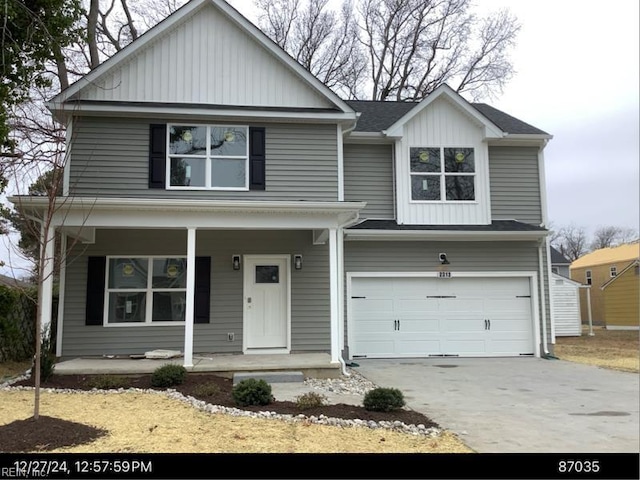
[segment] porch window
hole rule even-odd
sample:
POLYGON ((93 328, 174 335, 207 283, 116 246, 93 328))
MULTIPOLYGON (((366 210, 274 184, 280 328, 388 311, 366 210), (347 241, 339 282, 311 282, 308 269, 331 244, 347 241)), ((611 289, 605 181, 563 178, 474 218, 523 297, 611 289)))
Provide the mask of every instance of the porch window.
POLYGON ((475 201, 475 181, 476 173, 474 153, 474 148, 458 147, 410 147, 411 201, 429 201, 448 202, 475 201))
POLYGON ((106 307, 105 324, 157 324, 163 322, 184 322, 186 301, 186 257, 109 257, 106 275, 105 303, 106 307))
POLYGON ((249 128, 244 126, 198 125, 168 125, 167 131, 168 139, 168 150, 169 188, 182 189, 249 190, 249 128))

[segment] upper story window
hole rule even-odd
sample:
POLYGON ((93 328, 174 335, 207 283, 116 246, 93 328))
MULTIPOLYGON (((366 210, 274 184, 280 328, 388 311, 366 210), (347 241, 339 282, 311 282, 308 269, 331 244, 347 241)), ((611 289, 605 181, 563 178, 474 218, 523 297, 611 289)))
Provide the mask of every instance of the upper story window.
POLYGON ((411 201, 432 201, 449 202, 472 201, 476 200, 475 190, 476 172, 474 153, 474 148, 432 147, 410 147, 411 201))
POLYGON ((248 126, 184 125, 169 125, 167 129, 168 135, 168 160, 169 188, 184 189, 249 190, 249 155, 248 126))
POLYGON ((552 267, 552 273, 557 274, 559 274, 559 268, 557 267, 552 267))
POLYGON ((585 272, 585 276, 586 284, 588 285, 592 285, 592 274, 591 270, 586 270, 585 272))
POLYGON ((611 266, 610 269, 610 277, 614 277, 617 276, 617 266, 611 266))
POLYGON ((184 322, 186 302, 186 257, 109 257, 108 262, 105 295, 105 324, 116 324, 151 325, 160 322, 184 322))

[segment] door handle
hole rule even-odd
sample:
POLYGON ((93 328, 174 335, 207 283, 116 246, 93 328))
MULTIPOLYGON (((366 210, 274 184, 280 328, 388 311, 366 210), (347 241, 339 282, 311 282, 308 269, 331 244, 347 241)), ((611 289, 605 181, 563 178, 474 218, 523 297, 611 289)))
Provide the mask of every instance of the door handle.
POLYGON ((488 321, 486 318, 484 321, 485 330, 488 330, 488 321))
POLYGON ((488 328, 490 331, 491 327, 491 322, 489 318, 488 323, 488 327, 490 328, 488 328))

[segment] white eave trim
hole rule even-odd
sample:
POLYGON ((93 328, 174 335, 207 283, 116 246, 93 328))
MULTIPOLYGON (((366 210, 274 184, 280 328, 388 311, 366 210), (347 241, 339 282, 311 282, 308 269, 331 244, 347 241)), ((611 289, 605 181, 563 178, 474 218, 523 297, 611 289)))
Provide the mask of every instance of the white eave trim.
MULTIPOLYGON (((202 200, 182 199, 109 198, 97 197, 58 197, 52 222, 57 226, 89 228, 184 228, 188 227, 232 229, 261 228, 287 229, 336 228, 352 224, 358 218, 360 210, 366 206, 365 202, 300 202, 202 200)), ((50 206, 47 197, 16 196, 7 199, 27 215, 45 211, 50 206)))
POLYGON ((352 132, 344 137, 344 143, 357 144, 387 144, 391 145, 395 143, 395 139, 387 137, 381 132, 352 132))
POLYGON ((345 232, 345 241, 419 241, 423 240, 440 241, 499 241, 503 240, 514 241, 533 241, 544 237, 549 233, 545 231, 487 231, 483 232, 471 231, 443 230, 376 230, 372 229, 364 230, 351 230, 347 229, 345 232))
POLYGON ((329 88, 312 75, 253 24, 227 3, 222 0, 192 0, 186 4, 120 51, 60 93, 46 106, 55 110, 60 109, 62 104, 80 92, 86 85, 90 84, 112 69, 123 63, 143 48, 152 42, 207 3, 211 2, 226 16, 249 35, 256 39, 264 48, 272 53, 306 83, 316 90, 323 97, 346 113, 354 112, 352 108, 329 88))
POLYGON ((484 135, 486 139, 501 138, 505 135, 501 129, 478 111, 461 96, 447 85, 443 84, 438 87, 422 101, 383 132, 386 136, 394 138, 401 138, 403 135, 404 125, 410 121, 423 110, 440 97, 444 96, 457 106, 469 116, 484 127, 484 135))
POLYGON ((74 115, 80 114, 92 116, 111 116, 115 114, 132 118, 163 117, 170 117, 177 120, 186 119, 216 119, 223 118, 230 121, 236 120, 257 119, 264 121, 277 121, 285 119, 293 119, 301 121, 334 123, 339 122, 355 122, 356 118, 355 112, 328 112, 267 110, 255 109, 234 109, 232 105, 225 109, 211 108, 197 109, 179 105, 174 106, 168 105, 159 106, 149 105, 103 104, 92 103, 88 104, 80 104, 71 102, 56 106, 50 102, 45 105, 56 114, 57 119, 63 114, 74 115))

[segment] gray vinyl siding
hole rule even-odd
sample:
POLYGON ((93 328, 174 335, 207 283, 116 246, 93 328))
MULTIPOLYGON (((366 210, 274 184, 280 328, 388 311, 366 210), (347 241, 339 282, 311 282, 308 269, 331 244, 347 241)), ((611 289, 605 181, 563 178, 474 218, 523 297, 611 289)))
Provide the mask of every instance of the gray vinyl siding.
POLYGON ((335 125, 287 124, 250 125, 266 127, 266 191, 182 191, 148 188, 148 173, 149 125, 164 120, 112 119, 83 117, 75 120, 73 127, 70 167, 70 194, 79 196, 128 197, 203 198, 233 200, 271 200, 278 201, 297 200, 320 201, 337 201, 337 131, 335 125))
POLYGON ((368 203, 361 213, 361 218, 395 219, 392 145, 379 145, 345 144, 343 152, 344 160, 344 195, 346 201, 363 201, 368 203))
MULTIPOLYGON (((538 246, 536 242, 416 242, 411 241, 391 242, 361 241, 348 241, 344 243, 345 267, 345 274, 351 272, 436 272, 439 268, 438 253, 445 252, 450 262, 449 269, 454 275, 456 271, 463 272, 513 272, 524 271, 537 273, 539 278, 539 263, 538 246)), ((546 250, 543 254, 544 290, 545 288, 544 300, 547 323, 547 338, 551 340, 549 299, 548 290, 549 284, 546 261, 546 250)), ((538 278, 539 300, 542 306, 542 284, 538 278)), ((344 314, 348 316, 346 301, 344 314)), ((345 289, 347 284, 345 279, 345 289)))
MULTIPOLYGON (((210 324, 194 324, 194 353, 241 353, 243 341, 243 271, 233 271, 231 264, 232 254, 303 254, 303 270, 291 270, 291 342, 292 352, 330 351, 330 316, 328 247, 324 245, 313 245, 311 231, 197 231, 196 250, 197 256, 211 256, 212 262, 210 324), (235 333, 234 341, 228 341, 226 333, 235 333)), ((156 348, 184 350, 184 326, 151 326, 119 327, 85 326, 85 303, 87 276, 87 257, 95 255, 184 255, 186 251, 186 232, 175 230, 132 230, 128 231, 98 230, 95 245, 76 245, 67 263, 64 323, 63 328, 63 357, 87 355, 122 354, 142 353, 156 348)))
POLYGON ((538 156, 538 147, 489 147, 490 189, 492 218, 496 220, 501 219, 514 219, 526 223, 538 225, 542 223, 542 208, 538 156))

